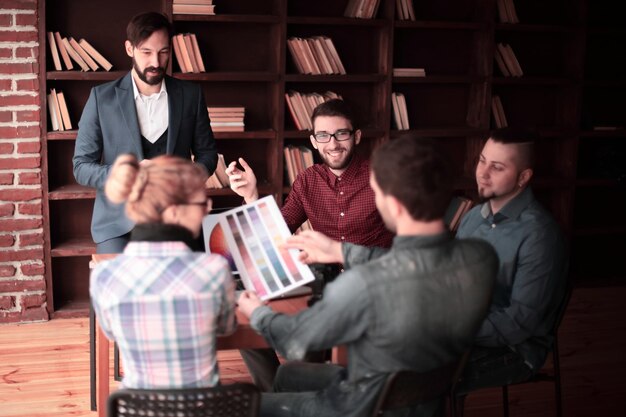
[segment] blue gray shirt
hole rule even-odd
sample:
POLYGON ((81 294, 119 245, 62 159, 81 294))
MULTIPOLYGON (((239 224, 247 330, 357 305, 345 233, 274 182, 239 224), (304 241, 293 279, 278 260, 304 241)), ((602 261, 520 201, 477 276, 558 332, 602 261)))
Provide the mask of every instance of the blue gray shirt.
POLYGON ((348 371, 346 377, 322 393, 322 399, 335 414, 342 417, 362 415, 370 408, 388 373, 405 369, 427 372, 455 360, 470 347, 488 308, 498 263, 496 255, 490 245, 475 239, 455 240, 447 233, 430 236, 396 236, 391 250, 378 250, 345 243, 342 247, 347 270, 326 287, 322 300, 294 317, 276 313, 266 306, 258 307, 251 316, 251 324, 280 353, 288 359, 302 359, 307 351, 317 351, 345 344, 348 350, 348 371))
POLYGON ((530 188, 526 188, 494 215, 488 202, 474 208, 464 216, 457 232, 457 238, 477 238, 487 241, 495 248, 500 260, 500 265, 492 303, 488 316, 482 324, 475 342, 478 346, 492 347, 509 346, 520 353, 532 369, 539 369, 543 364, 553 341, 551 333, 565 290, 567 258, 563 236, 557 224, 548 212, 536 201, 530 188))

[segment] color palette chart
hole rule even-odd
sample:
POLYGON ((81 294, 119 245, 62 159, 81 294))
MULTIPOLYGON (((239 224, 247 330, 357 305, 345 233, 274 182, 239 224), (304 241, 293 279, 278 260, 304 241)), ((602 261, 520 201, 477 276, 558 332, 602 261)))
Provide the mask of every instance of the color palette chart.
MULTIPOLYGON (((246 289, 255 291, 262 300, 273 298, 304 284, 313 281, 314 277, 308 267, 297 260, 297 250, 289 251, 280 247, 291 234, 274 200, 270 195, 253 203, 215 215, 222 230, 230 253, 246 289)), ((204 230, 205 236, 210 235, 211 230, 204 230)))

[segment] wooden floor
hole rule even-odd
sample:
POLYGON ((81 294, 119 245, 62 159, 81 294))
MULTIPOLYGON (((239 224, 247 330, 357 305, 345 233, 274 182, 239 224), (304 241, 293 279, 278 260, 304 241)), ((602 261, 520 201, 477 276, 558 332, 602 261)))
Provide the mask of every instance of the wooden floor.
MULTIPOLYGON (((89 368, 88 319, 58 319, 45 323, 0 326, 0 417, 65 416, 86 416, 95 417, 96 413, 89 410, 89 368)), ((576 288, 560 331, 564 416, 579 416, 626 417, 626 287, 601 287, 597 288, 576 288)), ((511 391, 511 416, 554 416, 553 384, 541 383, 514 387, 511 391)), ((468 396, 465 416, 471 417, 501 416, 500 390, 484 390, 468 396)), ((224 382, 249 381, 249 377, 237 351, 219 352, 221 377, 224 382)), ((113 380, 111 386, 118 384, 113 380)))

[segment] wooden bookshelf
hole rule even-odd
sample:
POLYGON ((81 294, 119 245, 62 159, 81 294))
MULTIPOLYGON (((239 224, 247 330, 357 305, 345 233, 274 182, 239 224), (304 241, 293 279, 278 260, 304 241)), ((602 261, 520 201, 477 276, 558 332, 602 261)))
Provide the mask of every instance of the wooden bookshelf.
MULTIPOLYGON (((283 96, 288 89, 303 93, 332 91, 341 95, 353 107, 364 136, 358 151, 367 157, 378 144, 407 133, 436 139, 447 150, 457 169, 456 194, 475 198, 473 170, 484 136, 492 128, 491 95, 499 95, 510 126, 536 127, 540 135, 535 186, 537 197, 552 211, 571 239, 575 258, 597 245, 596 254, 624 238, 626 220, 616 212, 626 208, 619 182, 596 170, 597 153, 626 144, 626 117, 623 112, 626 89, 626 58, 618 52, 626 39, 626 34, 609 0, 516 1, 520 24, 503 24, 498 21, 495 0, 432 0, 413 2, 418 21, 397 21, 394 0, 382 0, 375 19, 356 19, 342 17, 348 0, 234 0, 217 4, 215 16, 172 15, 172 0, 103 1, 81 2, 60 0, 39 3, 40 57, 40 92, 55 88, 64 92, 72 120, 76 125, 92 86, 124 76, 131 64, 124 50, 125 26, 134 14, 150 10, 162 11, 172 19, 176 33, 195 33, 207 72, 183 75, 174 56, 170 62, 169 75, 201 84, 208 105, 246 106, 246 132, 216 133, 218 148, 228 162, 243 155, 255 169, 263 195, 274 195, 280 203, 289 190, 283 163, 284 145, 309 145, 309 133, 295 128, 283 96), (113 64, 112 72, 54 71, 46 40, 46 30, 85 38, 113 64), (346 69, 346 75, 299 75, 287 47, 288 37, 330 36, 346 69), (494 61, 496 42, 510 43, 525 73, 521 78, 503 77, 494 61), (391 92, 402 92, 406 97, 410 130, 394 130, 391 92), (393 67, 424 67, 426 77, 393 77, 393 67), (597 214, 605 205, 616 208, 611 216, 597 214), (618 127, 610 131, 592 130, 597 125, 618 127)), ((88 301, 88 260, 94 249, 89 233, 94 191, 74 183, 71 160, 77 131, 50 132, 44 96, 41 103, 41 126, 43 131, 45 248, 49 309, 58 315, 67 310, 73 314, 88 301)), ((242 200, 227 189, 210 191, 216 208, 240 204, 242 200)))

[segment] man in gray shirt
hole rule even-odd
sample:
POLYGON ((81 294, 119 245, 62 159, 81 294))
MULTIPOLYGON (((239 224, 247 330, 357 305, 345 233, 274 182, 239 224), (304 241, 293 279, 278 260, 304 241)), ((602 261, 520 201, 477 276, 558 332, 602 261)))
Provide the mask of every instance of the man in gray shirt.
POLYGON ((479 238, 492 244, 499 256, 500 265, 490 311, 479 330, 471 356, 458 389, 459 394, 483 387, 498 386, 526 380, 543 365, 552 343, 551 331, 565 292, 567 258, 562 234, 553 218, 535 199, 528 185, 533 173, 533 133, 508 128, 494 131, 484 145, 477 164, 476 175, 479 196, 487 201, 474 208, 463 218, 457 233, 458 238, 479 238))
MULTIPOLYGON (((455 240, 447 231, 442 218, 451 197, 452 181, 447 159, 428 141, 405 137, 387 142, 375 151, 372 158, 370 182, 375 194, 376 205, 387 227, 397 234, 390 250, 368 248, 332 240, 317 232, 305 232, 290 239, 288 247, 301 249, 300 259, 306 263, 342 262, 348 270, 326 287, 322 299, 310 308, 294 316, 279 315, 263 304, 254 293, 244 292, 239 300, 239 310, 249 317, 252 326, 283 356, 292 360, 302 359, 306 353, 345 344, 348 352, 348 368, 325 364, 291 362, 280 367, 274 385, 274 393, 263 394, 261 416, 343 417, 368 415, 389 373, 401 370, 429 371, 454 362, 470 347, 489 305, 498 262, 494 251, 487 243, 473 239, 455 240)), ((406 410, 420 416, 430 416, 438 409, 439 400, 406 410)))

